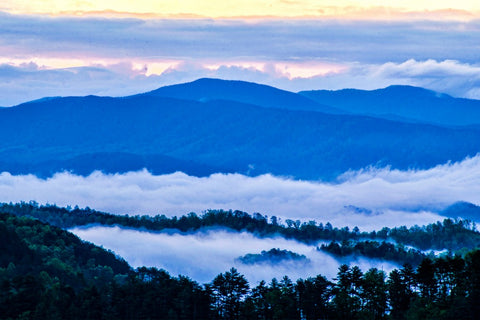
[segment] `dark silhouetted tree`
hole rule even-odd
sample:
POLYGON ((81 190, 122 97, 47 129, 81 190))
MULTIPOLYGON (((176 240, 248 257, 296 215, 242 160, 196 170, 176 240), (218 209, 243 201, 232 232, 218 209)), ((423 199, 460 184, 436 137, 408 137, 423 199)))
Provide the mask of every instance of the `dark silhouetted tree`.
POLYGON ((231 268, 229 271, 218 275, 212 282, 210 287, 212 291, 213 299, 213 307, 219 319, 229 319, 227 320, 239 319, 241 306, 244 296, 248 293, 249 289, 248 281, 235 268, 231 268))

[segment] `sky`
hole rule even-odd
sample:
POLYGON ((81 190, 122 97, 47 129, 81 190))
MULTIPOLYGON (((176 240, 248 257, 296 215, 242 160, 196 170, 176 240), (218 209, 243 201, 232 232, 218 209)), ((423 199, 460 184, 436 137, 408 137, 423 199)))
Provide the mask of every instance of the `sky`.
POLYGON ((348 88, 375 89, 394 84, 415 85, 461 97, 480 98, 480 42, 480 3, 476 1, 401 1, 357 0, 297 1, 293 0, 193 1, 62 1, 58 0, 24 1, 4 0, 0 6, 0 106, 10 106, 47 96, 90 95, 122 96, 151 90, 164 85, 191 81, 203 77, 244 80, 268 84, 291 91, 348 88))
POLYGON ((468 0, 377 0, 268 0, 249 0, 235 1, 207 0, 200 1, 190 0, 169 1, 165 0, 156 1, 144 0, 138 0, 134 2, 127 0, 103 0, 99 1, 77 0, 34 0, 28 1, 4 0, 1 9, 16 13, 38 13, 55 15, 72 14, 80 15, 91 14, 109 14, 138 15, 148 17, 209 17, 213 18, 234 17, 325 17, 351 16, 358 14, 385 12, 392 16, 397 14, 433 12, 440 12, 467 16, 480 12, 480 6, 479 2, 468 0))

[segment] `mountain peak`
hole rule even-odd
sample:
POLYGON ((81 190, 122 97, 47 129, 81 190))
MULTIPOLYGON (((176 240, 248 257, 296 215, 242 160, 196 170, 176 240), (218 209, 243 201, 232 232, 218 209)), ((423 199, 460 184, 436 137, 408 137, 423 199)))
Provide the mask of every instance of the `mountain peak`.
POLYGON ((382 89, 372 90, 374 91, 381 92, 385 92, 391 94, 413 94, 416 96, 420 96, 440 98, 454 98, 449 95, 444 93, 437 92, 432 90, 420 87, 413 86, 407 85, 392 85, 382 89))
POLYGON ((145 95, 167 97, 186 100, 191 100, 203 102, 214 100, 225 100, 255 105, 268 108, 274 108, 296 110, 306 110, 328 113, 340 114, 345 113, 339 110, 316 102, 299 94, 262 84, 251 82, 236 80, 226 80, 211 78, 201 78, 191 82, 180 84, 167 86, 145 93, 145 95))

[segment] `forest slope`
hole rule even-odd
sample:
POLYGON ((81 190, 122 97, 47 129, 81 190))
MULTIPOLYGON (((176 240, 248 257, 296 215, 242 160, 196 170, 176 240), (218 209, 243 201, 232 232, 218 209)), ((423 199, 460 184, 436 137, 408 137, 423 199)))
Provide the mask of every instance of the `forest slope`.
POLYGON ((68 170, 81 174, 88 174, 93 168, 107 172, 123 172, 144 166, 156 173, 167 173, 178 169, 197 175, 205 175, 217 170, 221 172, 237 172, 252 175, 267 173, 305 179, 331 179, 350 169, 357 170, 371 165, 390 166, 401 169, 424 168, 476 155, 480 150, 480 128, 470 127, 454 128, 392 121, 363 116, 329 114, 311 111, 297 111, 262 107, 230 101, 217 100, 204 102, 141 95, 123 98, 113 98, 89 96, 46 99, 0 110, 0 169, 21 173, 51 174, 57 171, 68 170))

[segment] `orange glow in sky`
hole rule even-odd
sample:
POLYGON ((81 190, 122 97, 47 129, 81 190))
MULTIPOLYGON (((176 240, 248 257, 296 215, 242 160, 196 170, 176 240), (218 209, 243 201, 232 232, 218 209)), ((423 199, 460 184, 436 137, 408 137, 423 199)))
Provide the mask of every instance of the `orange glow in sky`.
POLYGON ((0 10, 14 13, 62 15, 121 15, 145 17, 211 17, 215 18, 224 17, 345 17, 384 18, 393 17, 399 14, 424 14, 446 16, 477 16, 480 12, 480 1, 468 0, 347 0, 240 0, 233 1, 217 0, 162 0, 158 1, 144 0, 103 0, 99 1, 83 0, 31 0, 27 1, 13 0, 4 0, 0 6, 0 10))

